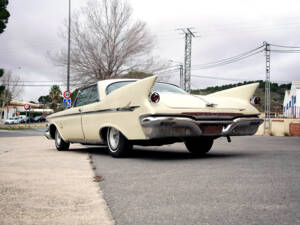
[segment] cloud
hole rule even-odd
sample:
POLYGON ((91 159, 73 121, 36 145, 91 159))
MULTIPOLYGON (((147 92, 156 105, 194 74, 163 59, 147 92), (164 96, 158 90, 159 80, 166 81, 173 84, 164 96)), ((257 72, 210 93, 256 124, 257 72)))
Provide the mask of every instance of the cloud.
MULTIPOLYGON (((193 39, 192 54, 192 64, 197 65, 233 56, 261 45, 263 41, 279 44, 300 46, 299 35, 300 18, 299 16, 300 2, 296 0, 281 1, 237 0, 219 1, 215 0, 205 1, 184 0, 186 1, 157 0, 147 1, 129 0, 133 8, 135 17, 146 22, 149 28, 156 37, 156 54, 167 60, 184 61, 184 38, 176 28, 187 27, 194 27, 193 31, 201 37, 193 39)), ((47 57, 47 52, 67 47, 67 43, 58 37, 59 29, 68 14, 68 1, 55 0, 47 1, 25 0, 27 1, 10 1, 8 8, 11 15, 6 31, 0 35, 0 67, 13 70, 17 74, 21 75, 23 80, 44 81, 64 80, 66 76, 66 69, 56 67, 47 57), (19 66, 22 70, 16 70, 19 66)), ((265 58, 263 53, 233 64, 206 70, 191 71, 193 75, 197 75, 228 78, 253 79, 264 79, 265 74, 265 58)), ((285 80, 290 81, 299 79, 298 54, 271 54, 271 80, 285 80)), ((23 100, 36 100, 40 96, 48 93, 50 87, 27 87, 24 92, 23 100)), ((232 81, 192 77, 192 88, 201 88, 218 84, 231 83, 232 81)), ((72 9, 79 9, 85 0, 73 0, 72 9)), ((179 83, 179 71, 171 74, 173 83, 179 83)))

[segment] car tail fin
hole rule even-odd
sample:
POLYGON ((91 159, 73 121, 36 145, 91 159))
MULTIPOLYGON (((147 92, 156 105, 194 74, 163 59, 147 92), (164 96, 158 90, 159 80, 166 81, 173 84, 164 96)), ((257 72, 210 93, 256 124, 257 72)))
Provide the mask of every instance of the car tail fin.
POLYGON ((251 98, 254 94, 259 85, 259 83, 253 83, 251 84, 245 85, 229 89, 210 94, 207 96, 216 97, 228 97, 240 99, 249 102, 251 98))
POLYGON ((141 80, 139 80, 128 85, 122 87, 116 90, 111 93, 105 98, 108 102, 109 105, 113 106, 134 105, 142 103, 141 101, 143 101, 147 99, 154 84, 157 78, 156 76, 152 76, 141 80))

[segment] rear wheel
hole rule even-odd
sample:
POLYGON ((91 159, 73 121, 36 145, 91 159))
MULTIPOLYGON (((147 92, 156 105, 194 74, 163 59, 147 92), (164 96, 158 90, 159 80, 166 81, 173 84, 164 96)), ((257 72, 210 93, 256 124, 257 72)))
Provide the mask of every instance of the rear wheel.
POLYGON ((128 140, 121 132, 114 128, 109 128, 107 132, 107 141, 109 152, 113 157, 120 157, 124 156, 132 149, 132 145, 128 140))
POLYGON ((207 137, 203 138, 193 138, 185 140, 185 145, 189 152, 193 154, 194 155, 204 155, 209 152, 212 146, 214 141, 213 138, 207 137))
POLYGON ((68 143, 64 141, 59 133, 59 132, 56 128, 55 135, 55 144, 58 151, 62 151, 67 150, 69 149, 70 143, 68 143))

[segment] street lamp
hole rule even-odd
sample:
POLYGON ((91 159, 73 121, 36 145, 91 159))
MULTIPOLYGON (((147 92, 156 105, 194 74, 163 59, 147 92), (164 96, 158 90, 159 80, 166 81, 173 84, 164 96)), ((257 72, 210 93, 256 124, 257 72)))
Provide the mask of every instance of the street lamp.
POLYGON ((69 0, 69 14, 68 31, 68 55, 67 72, 67 91, 71 90, 70 89, 70 52, 71 36, 70 38, 71 34, 71 0, 69 0))

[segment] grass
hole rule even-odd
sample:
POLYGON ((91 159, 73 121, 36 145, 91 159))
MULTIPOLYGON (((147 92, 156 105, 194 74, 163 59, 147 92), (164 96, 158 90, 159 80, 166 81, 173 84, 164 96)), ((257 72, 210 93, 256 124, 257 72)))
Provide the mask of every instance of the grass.
POLYGON ((0 126, 0 130, 26 130, 31 128, 26 127, 26 128, 23 126, 0 126))
POLYGON ((36 124, 23 124, 7 125, 0 125, 0 129, 3 130, 25 130, 35 128, 41 128, 45 127, 45 123, 38 123, 36 124))

